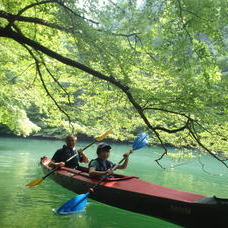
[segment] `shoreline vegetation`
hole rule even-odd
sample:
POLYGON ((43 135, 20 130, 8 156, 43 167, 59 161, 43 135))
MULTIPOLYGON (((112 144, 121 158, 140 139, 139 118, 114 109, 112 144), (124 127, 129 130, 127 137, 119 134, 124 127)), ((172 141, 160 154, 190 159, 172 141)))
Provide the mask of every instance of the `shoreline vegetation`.
MULTIPOLYGON (((29 136, 17 135, 10 131, 6 126, 2 125, 0 125, 0 137, 24 138, 32 139, 47 140, 53 140, 64 141, 65 137, 71 133, 67 132, 65 129, 56 127, 52 128, 49 127, 43 128, 38 132, 30 135, 29 136)), ((170 149, 174 149, 179 150, 175 153, 168 153, 168 157, 173 158, 193 158, 194 156, 191 151, 197 151, 196 148, 190 146, 186 146, 178 147, 174 145, 171 143, 165 143, 164 146, 170 149), (184 153, 187 151, 188 151, 188 155, 184 153), (181 152, 183 149, 185 152, 181 152)), ((78 137, 79 141, 83 141, 90 142, 92 141, 101 134, 102 134, 102 132, 98 132, 97 134, 93 136, 89 136, 85 134, 79 132, 79 133, 74 134, 78 137)), ((118 140, 110 138, 103 140, 108 143, 125 144, 130 144, 133 142, 130 140, 118 140)), ((152 144, 147 146, 156 147, 161 147, 162 149, 162 145, 155 143, 152 144)), ((224 155, 224 153, 220 151, 215 153, 217 154, 215 155, 224 155)), ((205 151, 204 154, 208 154, 205 151)))
MULTIPOLYGON (((65 135, 49 135, 35 134, 27 136, 17 135, 16 135, 11 132, 1 132, 1 129, 0 131, 0 137, 4 137, 19 138, 37 139, 44 140, 53 140, 64 141, 65 137, 70 133, 66 133, 65 135)), ((95 138, 96 137, 100 135, 93 136, 95 137, 89 136, 85 134, 79 133, 77 134, 75 134, 81 142, 82 141, 93 141, 95 138)), ((123 144, 130 144, 133 142, 130 140, 117 140, 109 138, 108 138, 103 141, 110 143, 123 144)), ((180 149, 186 149, 193 150, 195 149, 191 147, 187 147, 179 148, 171 144, 168 144, 168 143, 164 145, 171 148, 180 149)), ((149 147, 152 146, 162 146, 158 144, 154 144, 152 145, 148 145, 149 147)))
MULTIPOLYGON (((179 162, 179 159, 184 160, 193 158, 202 155, 199 155, 199 151, 192 147, 188 146, 177 147, 177 146, 168 143, 164 145, 168 148, 169 148, 169 153, 166 155, 171 159, 177 159, 179 162), (174 148, 175 152, 170 152, 170 148, 172 151, 174 148)), ((9 131, 2 131, 2 128, 0 128, 0 137, 20 138, 23 139, 27 138, 28 139, 49 140, 64 141, 66 136, 70 134, 71 133, 66 132, 61 134, 62 135, 49 135, 41 134, 42 132, 31 135, 28 136, 16 135, 9 131)), ((76 134, 79 140, 79 142, 81 141, 90 142, 94 140, 99 134, 95 135, 94 137, 86 135, 87 134, 78 133, 76 134)), ((107 143, 113 143, 121 145, 122 144, 127 144, 131 145, 132 144, 132 140, 117 140, 110 138, 106 138, 104 141, 107 143)), ((147 145, 147 147, 163 147, 160 145, 155 143, 151 145, 147 145)), ((215 153, 220 156, 224 153, 220 152, 215 153)), ((206 151, 203 154, 207 155, 206 151)))
MULTIPOLYGON (((64 141, 65 137, 71 133, 67 133, 64 135, 48 135, 36 134, 27 136, 17 135, 14 134, 9 132, 6 133, 0 132, 0 137, 4 137, 21 138, 35 139, 46 140, 55 140, 64 141)), ((97 135, 93 137, 83 134, 79 133, 77 134, 75 134, 81 142, 82 141, 93 141, 95 138, 96 137, 100 135, 97 135)), ((116 140, 108 138, 109 139, 105 139, 105 141, 110 143, 125 144, 129 144, 132 142, 127 140, 120 141, 122 140, 116 140)))

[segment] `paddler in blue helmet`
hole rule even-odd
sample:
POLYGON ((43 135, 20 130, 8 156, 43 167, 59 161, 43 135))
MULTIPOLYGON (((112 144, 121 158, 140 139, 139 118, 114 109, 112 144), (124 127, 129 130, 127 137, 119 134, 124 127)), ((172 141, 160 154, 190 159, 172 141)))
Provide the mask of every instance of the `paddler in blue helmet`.
MULTIPOLYGON (((97 158, 92 160, 91 161, 89 164, 89 175, 92 177, 101 177, 105 175, 112 175, 113 173, 112 169, 115 165, 116 164, 112 162, 108 160, 108 159, 110 155, 111 146, 105 143, 100 143, 97 148, 97 158)), ((124 169, 127 167, 128 163, 128 153, 127 153, 123 155, 126 159, 125 160, 122 164, 117 167, 117 169, 124 169)))

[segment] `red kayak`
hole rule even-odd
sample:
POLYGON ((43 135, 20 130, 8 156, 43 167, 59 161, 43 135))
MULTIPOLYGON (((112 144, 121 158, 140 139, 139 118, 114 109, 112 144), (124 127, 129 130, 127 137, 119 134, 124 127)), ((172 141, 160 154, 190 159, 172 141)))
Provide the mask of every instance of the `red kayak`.
MULTIPOLYGON (((103 203, 130 211, 161 218, 174 223, 188 227, 227 227, 226 218, 228 215, 228 199, 222 199, 215 197, 208 197, 203 195, 181 191, 146 182, 135 176, 131 176, 115 175, 115 178, 108 178, 96 189, 94 193, 90 194, 90 198, 103 203)), ((63 167, 50 176, 55 182, 72 191, 78 194, 86 193, 91 187, 100 180, 88 177, 88 168, 81 167, 77 170, 63 167)), ((45 174, 47 174, 51 169, 48 165, 51 159, 44 157, 41 160, 41 165, 45 174)))

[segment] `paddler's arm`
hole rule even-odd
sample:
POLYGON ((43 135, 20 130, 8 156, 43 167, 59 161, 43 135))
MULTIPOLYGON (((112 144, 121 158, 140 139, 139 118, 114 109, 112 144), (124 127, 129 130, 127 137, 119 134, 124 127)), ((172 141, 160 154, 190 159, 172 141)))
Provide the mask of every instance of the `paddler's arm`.
POLYGON ((80 150, 77 150, 79 157, 79 162, 86 163, 90 162, 89 161, 89 160, 85 154, 84 154, 82 149, 78 149, 80 150))
POLYGON ((109 174, 109 175, 114 173, 113 172, 113 171, 109 169, 105 171, 96 171, 95 167, 90 167, 89 170, 89 174, 91 177, 95 177, 104 175, 109 174))
POLYGON ((119 169, 123 169, 127 168, 128 163, 129 159, 129 153, 125 153, 123 156, 125 159, 123 163, 123 164, 120 165, 116 168, 119 169))
POLYGON ((57 166, 61 167, 65 166, 65 162, 56 162, 53 160, 51 160, 48 165, 48 166, 52 167, 56 167, 57 166))
POLYGON ((60 161, 62 160, 61 156, 62 150, 60 149, 61 150, 57 150, 51 160, 48 165, 53 168, 57 167, 57 166, 61 167, 65 166, 65 162, 60 161))

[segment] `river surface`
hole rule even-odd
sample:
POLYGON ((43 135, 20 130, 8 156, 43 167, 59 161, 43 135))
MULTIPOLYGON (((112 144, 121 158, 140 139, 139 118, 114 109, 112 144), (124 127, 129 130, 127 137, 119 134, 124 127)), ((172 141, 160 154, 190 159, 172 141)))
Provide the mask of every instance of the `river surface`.
MULTIPOLYGON (((82 228, 166 228, 173 228, 178 226, 156 218, 134 213, 113 207, 91 200, 89 202, 84 213, 70 216, 57 216, 52 213, 52 209, 60 206, 75 194, 60 186, 48 179, 38 186, 33 188, 26 188, 25 184, 36 178, 43 176, 39 163, 40 157, 45 155, 51 158, 55 151, 63 145, 62 141, 15 138, 2 137, 0 140, 0 227, 3 228, 39 228, 53 227, 58 228, 71 228, 75 227, 82 228)), ((140 150, 131 155, 128 169, 118 172, 122 174, 138 176, 142 179, 149 182, 181 190, 198 193, 206 195, 213 195, 228 198, 228 172, 223 166, 213 159, 207 156, 202 156, 200 159, 196 158, 184 161, 180 166, 175 163, 176 167, 165 170, 161 169, 154 161, 162 151, 160 147, 148 147, 140 150), (200 161, 205 165, 203 170, 200 161)), ((113 149, 111 153, 110 160, 117 162, 122 158, 122 154, 129 151, 131 145, 123 145, 111 144, 113 149)), ((86 153, 90 159, 95 157, 96 144, 86 151, 86 153)), ((165 167, 172 167, 174 161, 165 158, 162 163, 165 167)), ((77 144, 77 149, 85 146, 89 142, 81 142, 77 144)), ((170 149, 171 153, 175 149, 170 149)))

